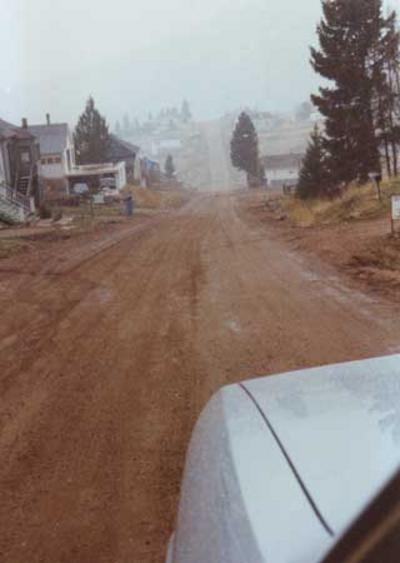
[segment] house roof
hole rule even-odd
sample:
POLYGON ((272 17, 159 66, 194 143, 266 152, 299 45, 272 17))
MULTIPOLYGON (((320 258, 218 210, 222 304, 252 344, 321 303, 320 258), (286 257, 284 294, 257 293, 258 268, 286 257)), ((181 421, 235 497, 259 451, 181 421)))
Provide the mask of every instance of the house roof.
POLYGON ((0 138, 6 139, 8 138, 31 139, 32 135, 28 130, 14 125, 0 118, 0 138))
POLYGON ((110 141, 108 153, 108 159, 113 161, 118 160, 122 160, 135 157, 139 151, 139 147, 121 139, 111 133, 110 137, 110 141))
POLYGON ((304 154, 298 153, 290 153, 288 154, 271 155, 262 157, 261 160, 266 169, 272 170, 287 169, 299 168, 304 157, 304 154))
POLYGON ((40 145, 40 151, 42 155, 47 154, 60 154, 67 148, 69 136, 69 126, 65 122, 60 124, 40 125, 33 125, 28 127, 29 132, 35 136, 38 140, 40 145))
POLYGON ((3 135, 16 128, 17 127, 13 125, 6 121, 2 119, 0 119, 0 135, 4 136, 3 135))

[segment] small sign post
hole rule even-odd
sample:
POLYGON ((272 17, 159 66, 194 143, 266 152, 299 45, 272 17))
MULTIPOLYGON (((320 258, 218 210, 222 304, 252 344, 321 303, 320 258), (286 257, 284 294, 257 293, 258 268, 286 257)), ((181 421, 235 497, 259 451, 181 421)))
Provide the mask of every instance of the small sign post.
POLYGON ((391 200, 392 203, 391 208, 391 230, 392 234, 395 234, 395 222, 400 220, 400 195, 392 195, 391 200))

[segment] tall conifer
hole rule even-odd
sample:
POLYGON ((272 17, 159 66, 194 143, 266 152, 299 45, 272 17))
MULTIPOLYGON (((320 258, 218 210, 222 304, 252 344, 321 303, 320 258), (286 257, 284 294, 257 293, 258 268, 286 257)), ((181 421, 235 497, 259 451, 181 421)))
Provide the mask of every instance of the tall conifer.
POLYGON ((99 163, 106 162, 107 158, 110 138, 109 131, 105 118, 103 118, 95 106, 94 98, 90 97, 86 104, 85 110, 80 117, 74 133, 74 139, 78 164, 84 164, 99 163))
POLYGON ((246 172, 249 187, 260 183, 259 175, 259 155, 258 136, 255 127, 248 113, 242 112, 239 117, 231 141, 231 159, 233 166, 238 169, 246 172))
POLYGON ((320 88, 320 94, 312 97, 314 103, 325 118, 325 129, 324 144, 328 154, 328 167, 333 181, 337 183, 347 183, 356 179, 361 182, 365 182, 370 172, 380 170, 379 141, 377 134, 374 112, 377 91, 381 86, 383 78, 379 65, 383 64, 382 60, 375 57, 384 36, 386 23, 382 15, 382 0, 323 0, 323 17, 318 28, 320 50, 311 48, 311 61, 315 70, 325 78, 331 81, 331 85, 320 88))
POLYGON ((325 195, 329 195, 330 185, 326 167, 326 155, 323 146, 323 139, 317 125, 310 137, 310 141, 302 165, 298 183, 296 189, 296 195, 302 199, 309 199, 325 195))

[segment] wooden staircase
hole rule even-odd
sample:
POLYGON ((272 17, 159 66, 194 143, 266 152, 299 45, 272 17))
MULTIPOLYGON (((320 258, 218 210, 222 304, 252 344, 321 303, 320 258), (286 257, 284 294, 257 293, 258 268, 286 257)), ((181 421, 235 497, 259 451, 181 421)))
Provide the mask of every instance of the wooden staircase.
POLYGON ((27 197, 30 195, 30 187, 31 181, 30 177, 19 177, 17 183, 17 192, 21 195, 27 197))
POLYGON ((0 185, 0 221, 10 224, 17 224, 24 223, 27 219, 34 211, 34 204, 32 199, 17 192, 6 186, 0 185))

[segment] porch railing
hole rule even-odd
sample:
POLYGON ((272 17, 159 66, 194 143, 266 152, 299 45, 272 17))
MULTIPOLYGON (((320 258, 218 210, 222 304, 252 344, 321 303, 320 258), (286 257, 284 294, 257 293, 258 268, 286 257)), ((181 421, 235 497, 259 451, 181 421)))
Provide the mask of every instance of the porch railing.
POLYGON ((15 204, 22 208, 26 214, 30 214, 30 213, 34 212, 34 205, 33 198, 28 197, 21 194, 17 192, 8 186, 3 184, 0 187, 0 195, 4 198, 10 202, 15 204))

